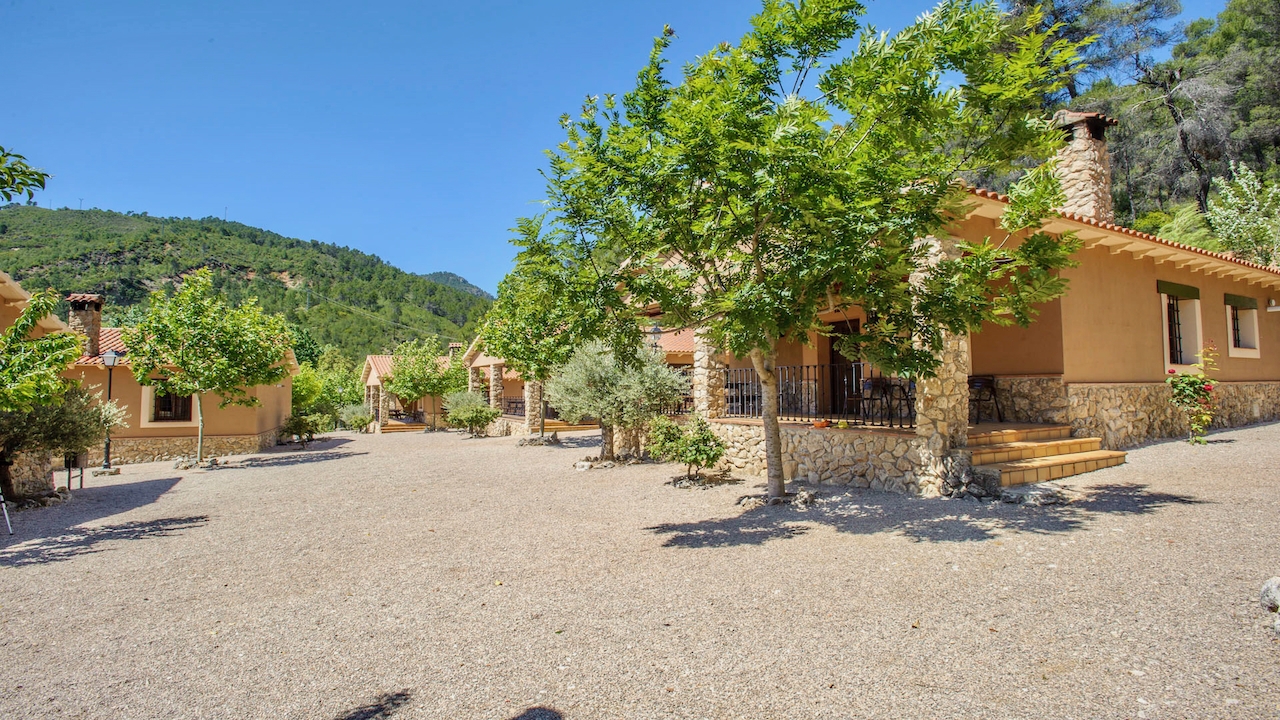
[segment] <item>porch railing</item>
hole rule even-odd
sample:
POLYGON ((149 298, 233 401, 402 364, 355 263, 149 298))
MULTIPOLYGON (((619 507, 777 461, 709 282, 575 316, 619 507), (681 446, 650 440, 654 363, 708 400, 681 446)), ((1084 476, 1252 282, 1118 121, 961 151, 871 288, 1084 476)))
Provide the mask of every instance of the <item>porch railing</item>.
MULTIPOLYGON (((515 417, 526 417, 526 403, 523 395, 519 396, 504 396, 502 399, 502 411, 504 415, 515 417)), ((556 420, 560 417, 555 409, 547 404, 545 418, 547 420, 556 420)))
MULTIPOLYGON (((849 364, 777 366, 779 411, 779 420, 791 422, 829 420, 833 422, 844 421, 852 425, 892 427, 913 427, 915 419, 915 385, 912 381, 883 373, 866 362, 849 364)), ((762 416, 763 406, 762 386, 754 368, 725 369, 726 416, 733 418, 758 418, 762 416)))
MULTIPOLYGON (((679 400, 662 408, 662 414, 669 416, 684 416, 692 414, 694 407, 691 387, 679 400)), ((672 369, 684 376, 686 380, 691 382, 692 378, 692 368, 688 366, 672 367, 672 369)))

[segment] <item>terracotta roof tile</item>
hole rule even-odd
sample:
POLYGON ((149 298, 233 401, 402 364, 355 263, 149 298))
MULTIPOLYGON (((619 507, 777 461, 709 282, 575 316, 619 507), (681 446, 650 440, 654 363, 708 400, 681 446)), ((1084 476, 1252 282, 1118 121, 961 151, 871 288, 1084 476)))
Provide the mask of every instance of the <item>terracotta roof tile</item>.
POLYGON ((693 329, 686 328, 679 330, 663 330, 659 340, 659 346, 665 353, 694 353, 694 333, 693 329))
MULTIPOLYGON (((1280 275, 1280 268, 1266 266, 1236 258, 1232 254, 1212 251, 1180 243, 1111 223, 1102 222, 1074 213, 1059 212, 1059 217, 1097 227, 1109 231, 1164 245, 1173 248, 1240 265, 1249 268, 1280 275)), ((1004 203, 1010 203, 1009 196, 993 191, 971 187, 967 190, 974 195, 1004 203)))
POLYGON ((90 302, 103 303, 103 296, 98 294, 90 293, 72 293, 67 296, 67 302, 90 302))
MULTIPOLYGON (((102 327, 99 333, 99 354, 105 353, 111 350, 126 356, 124 360, 127 364, 127 349, 123 341, 121 328, 109 327, 102 327)), ((100 356, 83 355, 74 364, 78 366, 98 366, 103 365, 100 356)))

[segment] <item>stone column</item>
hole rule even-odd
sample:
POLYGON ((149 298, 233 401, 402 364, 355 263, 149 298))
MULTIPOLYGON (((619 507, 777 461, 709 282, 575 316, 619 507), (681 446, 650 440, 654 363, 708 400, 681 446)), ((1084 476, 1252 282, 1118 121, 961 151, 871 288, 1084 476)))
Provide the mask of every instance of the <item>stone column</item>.
POLYGON ((502 409, 504 365, 500 364, 490 365, 490 377, 489 398, 491 407, 502 409))
MULTIPOLYGON (((949 478, 961 476, 968 468, 967 440, 969 407, 968 376, 971 370, 970 339, 967 333, 958 335, 944 332, 936 375, 932 378, 918 380, 916 384, 916 428, 917 442, 913 459, 914 488, 908 482, 908 490, 930 498, 941 494, 943 483, 949 478)), ((958 255, 954 239, 930 237, 920 241, 929 245, 927 264, 958 255)))
POLYGON ((543 384, 538 381, 526 381, 524 388, 525 416, 525 429, 530 434, 535 434, 539 432, 541 426, 542 416, 543 384))
POLYGON ((378 414, 379 418, 378 431, 381 432, 383 425, 385 425, 389 417, 391 402, 391 394, 379 387, 378 397, 379 412, 378 414))
POLYGON ((693 400, 694 411, 708 419, 723 417, 725 413, 725 371, 726 365, 720 358, 720 353, 699 333, 695 333, 694 360, 691 381, 691 392, 693 400))
POLYGON ((478 391, 482 383, 482 373, 481 368, 473 366, 468 368, 468 383, 467 390, 471 392, 478 391))

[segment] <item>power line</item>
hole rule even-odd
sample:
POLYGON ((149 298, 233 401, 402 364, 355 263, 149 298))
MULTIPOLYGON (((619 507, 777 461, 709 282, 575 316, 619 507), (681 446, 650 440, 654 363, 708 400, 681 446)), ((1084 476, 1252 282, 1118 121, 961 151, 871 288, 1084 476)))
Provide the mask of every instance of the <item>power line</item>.
MULTIPOLYGON (((427 330, 406 325, 386 318, 366 310, 348 305, 328 297, 318 292, 313 293, 322 299, 351 311, 364 315, 370 318, 386 324, 396 326, 422 334, 433 335, 449 340, 459 342, 465 342, 461 338, 445 335, 427 330)), ((312 292, 309 287, 309 293, 312 292)))

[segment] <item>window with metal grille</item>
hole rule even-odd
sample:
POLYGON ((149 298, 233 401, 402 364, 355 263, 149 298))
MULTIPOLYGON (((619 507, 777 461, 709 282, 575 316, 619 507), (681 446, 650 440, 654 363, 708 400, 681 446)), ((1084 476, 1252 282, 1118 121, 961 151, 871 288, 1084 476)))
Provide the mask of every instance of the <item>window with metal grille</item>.
POLYGON ((1231 309, 1232 332, 1232 347, 1239 348, 1244 347, 1241 338, 1240 309, 1233 306, 1229 308, 1231 309))
POLYGON ((191 396, 164 396, 158 395, 154 397, 153 422, 187 422, 191 420, 192 401, 191 396))
POLYGON ((1174 364, 1183 364, 1181 317, 1179 299, 1170 295, 1167 299, 1167 308, 1168 326, 1167 331, 1170 362, 1174 364))

